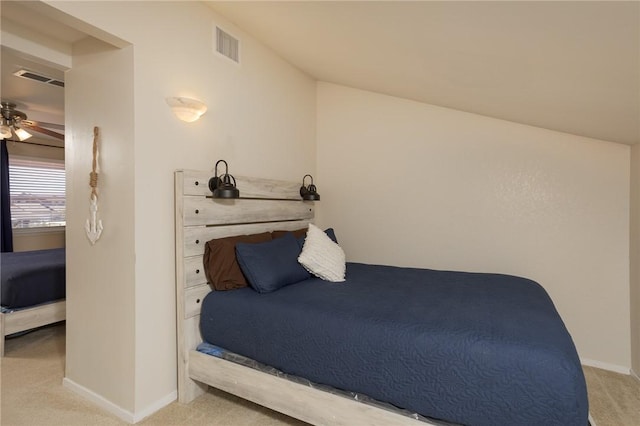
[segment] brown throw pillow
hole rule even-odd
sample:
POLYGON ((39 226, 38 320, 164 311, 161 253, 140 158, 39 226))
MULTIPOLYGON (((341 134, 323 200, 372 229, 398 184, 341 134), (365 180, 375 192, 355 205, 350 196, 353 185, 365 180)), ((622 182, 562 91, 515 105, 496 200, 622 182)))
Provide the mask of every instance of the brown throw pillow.
POLYGON ((237 262, 235 249, 236 243, 257 243, 269 241, 272 239, 270 232, 259 233, 261 234, 243 235, 209 240, 206 244, 203 259, 203 264, 207 280, 212 289, 219 291, 235 289, 249 286, 237 262))
POLYGON ((284 236, 285 234, 289 232, 293 233, 294 237, 298 238, 302 238, 306 237, 306 235, 308 228, 297 229, 299 230, 289 231, 273 231, 271 234, 273 239, 279 238, 284 236))

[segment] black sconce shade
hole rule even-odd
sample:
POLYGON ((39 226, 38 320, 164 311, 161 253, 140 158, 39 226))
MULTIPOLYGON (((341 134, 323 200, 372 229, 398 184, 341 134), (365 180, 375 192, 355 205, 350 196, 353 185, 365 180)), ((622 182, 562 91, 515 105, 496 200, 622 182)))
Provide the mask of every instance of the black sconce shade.
POLYGON ((313 177, 307 174, 303 177, 303 181, 300 190, 300 194, 303 200, 312 201, 319 201, 321 196, 317 193, 317 189, 313 182, 313 177), (306 177, 311 177, 311 184, 305 187, 305 181, 306 177))
POLYGON ((228 165, 225 160, 219 160, 215 166, 215 175, 209 181, 208 185, 210 190, 213 194, 213 198, 219 198, 230 199, 239 198, 240 193, 236 186, 236 182, 234 177, 228 173, 228 165), (225 173, 219 177, 217 172, 218 164, 222 162, 225 166, 225 173))

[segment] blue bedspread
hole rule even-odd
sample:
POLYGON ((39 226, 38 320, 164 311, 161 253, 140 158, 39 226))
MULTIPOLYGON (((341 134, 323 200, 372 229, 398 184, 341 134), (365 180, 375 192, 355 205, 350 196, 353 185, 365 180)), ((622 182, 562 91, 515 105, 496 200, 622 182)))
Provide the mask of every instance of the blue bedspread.
POLYGON ((0 296, 0 305, 6 308, 17 309, 32 306, 65 298, 65 248, 57 249, 5 253, 1 253, 0 285, 1 289, 0 296))
POLYGON ((346 283, 329 283, 313 278, 264 295, 247 288, 223 292, 212 292, 202 301, 201 330, 205 341, 314 382, 361 393, 429 417, 467 425, 587 425, 588 407, 585 380, 573 342, 547 293, 536 283, 526 279, 504 275, 451 272, 357 264, 349 263, 346 283))

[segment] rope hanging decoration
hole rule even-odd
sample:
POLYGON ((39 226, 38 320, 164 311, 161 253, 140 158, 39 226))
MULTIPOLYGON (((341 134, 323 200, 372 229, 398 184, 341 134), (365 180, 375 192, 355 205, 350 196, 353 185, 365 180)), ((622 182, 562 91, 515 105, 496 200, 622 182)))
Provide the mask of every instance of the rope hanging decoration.
POLYGON ((98 200, 97 186, 98 182, 97 163, 98 150, 99 128, 94 126, 93 151, 92 170, 90 174, 89 184, 91 188, 90 201, 90 208, 91 218, 86 221, 85 226, 85 230, 88 238, 92 245, 94 245, 101 235, 103 229, 102 220, 97 220, 98 200))

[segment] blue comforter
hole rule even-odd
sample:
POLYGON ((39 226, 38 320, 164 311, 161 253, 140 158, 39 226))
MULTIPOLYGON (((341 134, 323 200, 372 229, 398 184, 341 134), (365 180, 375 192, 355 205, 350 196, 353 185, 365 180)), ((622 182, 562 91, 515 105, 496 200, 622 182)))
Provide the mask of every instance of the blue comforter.
POLYGON ((430 417, 467 425, 587 425, 588 407, 585 380, 573 342, 547 293, 541 286, 527 279, 504 275, 451 272, 348 263, 346 283, 330 283, 314 278, 262 295, 249 288, 209 293, 203 302, 200 328, 205 341, 314 382, 360 393, 430 417))
POLYGON ((0 284, 0 305, 6 308, 15 309, 28 307, 65 298, 66 283, 65 248, 22 252, 1 253, 0 284))

